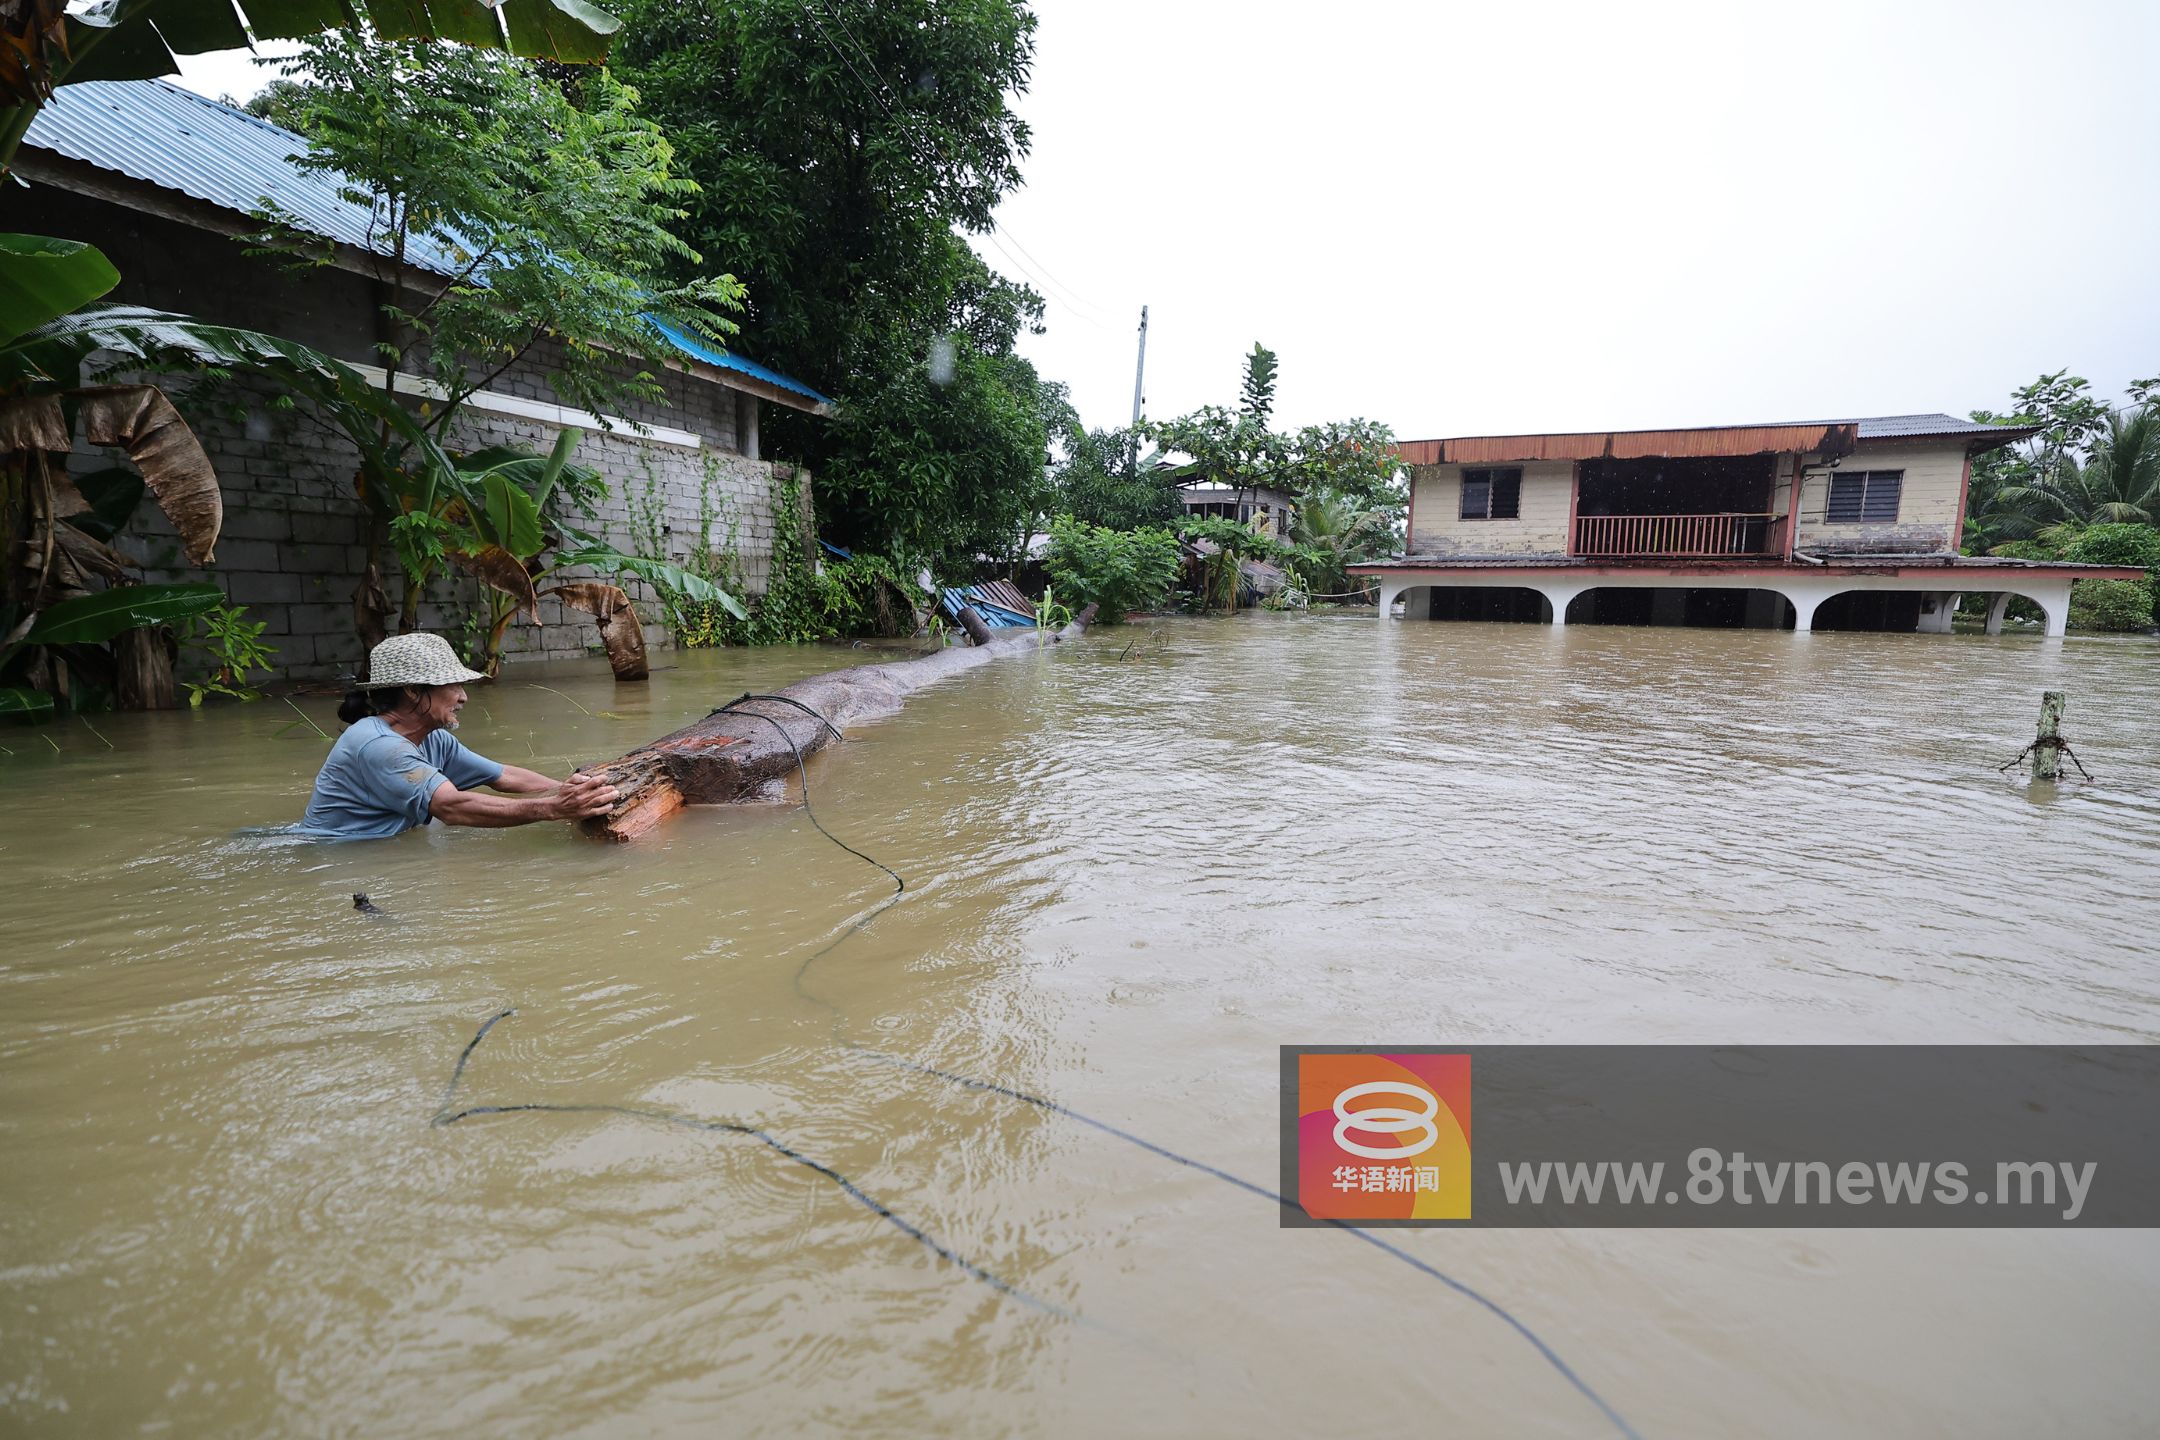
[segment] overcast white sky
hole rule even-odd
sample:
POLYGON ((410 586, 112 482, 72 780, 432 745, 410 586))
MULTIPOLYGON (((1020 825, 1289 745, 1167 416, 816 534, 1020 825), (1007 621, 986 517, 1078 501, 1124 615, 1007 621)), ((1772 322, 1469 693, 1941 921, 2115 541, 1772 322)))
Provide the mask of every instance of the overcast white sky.
MULTIPOLYGON (((1048 377, 1066 381, 1089 424, 1123 424, 1130 412, 1137 310, 1150 305, 1146 411, 1158 417, 1235 399, 1241 355, 1260 339, 1282 356, 1277 419, 1290 425, 1363 414, 1407 437, 1815 418, 2000 406, 2016 384, 2066 365, 2113 398, 2131 377, 2160 372, 2160 7, 2149 0, 1927 3, 1497 5, 1040 0, 1035 83, 1019 104, 1034 133, 1026 185, 1000 208, 1001 234, 976 242, 989 262, 1046 293, 1051 328, 1024 347, 1048 377)), ((243 64, 191 62, 189 84, 212 95, 257 88, 243 64)))

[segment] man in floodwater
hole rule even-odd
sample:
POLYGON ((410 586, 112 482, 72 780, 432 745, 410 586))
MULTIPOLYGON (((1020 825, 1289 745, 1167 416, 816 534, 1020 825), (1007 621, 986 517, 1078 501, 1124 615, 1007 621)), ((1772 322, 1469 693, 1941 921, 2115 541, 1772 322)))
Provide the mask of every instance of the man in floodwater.
POLYGON ((464 682, 485 678, 460 664, 448 643, 437 635, 415 633, 388 638, 371 651, 368 681, 346 695, 338 717, 349 724, 322 767, 298 832, 327 839, 387 838, 438 819, 449 825, 503 827, 553 820, 573 820, 605 813, 619 797, 616 789, 596 778, 577 774, 560 783, 536 772, 491 761, 464 747, 451 735, 467 697, 464 682), (502 795, 475 793, 482 785, 502 795))

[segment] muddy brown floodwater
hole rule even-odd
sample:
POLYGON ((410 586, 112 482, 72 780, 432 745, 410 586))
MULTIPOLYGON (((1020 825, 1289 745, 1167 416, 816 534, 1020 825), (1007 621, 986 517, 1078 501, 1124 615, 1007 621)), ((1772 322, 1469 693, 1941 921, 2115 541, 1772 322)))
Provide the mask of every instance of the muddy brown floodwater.
MULTIPOLYGON (((1275 1174, 1277 1045, 1382 1042, 2142 1042, 2160 1040, 2160 648, 2148 639, 1939 637, 1436 624, 1260 615, 1132 630, 968 674, 812 761, 819 818, 908 878, 907 896, 798 976, 801 965, 891 887, 784 808, 695 810, 648 843, 607 848, 552 826, 324 847, 242 832, 298 817, 324 748, 280 702, 0 732, 0 1128, 0 1430, 25 1435, 411 1436, 1613 1434, 1592 1405, 1493 1313, 1337 1232, 1280 1229, 1270 1204, 1057 1114, 868 1058, 851 1044, 1030 1090, 1262 1183, 1275 1174), (754 1137, 601 1112, 491 1114, 431 1127, 458 1054, 487 1016, 514 1006, 465 1073, 459 1104, 617 1104, 762 1127, 1043 1306, 974 1279, 754 1137), (2042 688, 2069 691, 2068 733, 2099 782, 2039 798, 1992 768, 2029 739, 2042 688)), ((2160 1411, 2160 1236, 2142 1231, 1393 1231, 1407 1249, 1510 1307, 1647 1436, 2141 1434, 2160 1411)), ((616 688, 602 665, 515 672, 469 705, 463 739, 487 755, 554 770, 615 755, 736 695, 860 659, 860 651, 689 653, 647 685, 616 688)))

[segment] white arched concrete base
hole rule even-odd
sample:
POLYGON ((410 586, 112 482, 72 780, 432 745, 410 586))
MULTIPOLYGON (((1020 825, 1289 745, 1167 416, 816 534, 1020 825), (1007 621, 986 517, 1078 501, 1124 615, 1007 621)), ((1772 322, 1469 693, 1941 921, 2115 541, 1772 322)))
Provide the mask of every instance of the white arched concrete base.
POLYGON ((1954 617, 1961 595, 1949 592, 1933 592, 1923 596, 1923 611, 1918 626, 1919 633, 1949 634, 1953 632, 1954 617))
MULTIPOLYGON (((1401 571, 1379 574, 1379 616, 1388 620, 1407 591, 1431 586, 1530 589, 1540 594, 1551 608, 1552 625, 1565 626, 1568 605, 1581 594, 1597 588, 1715 589, 1765 590, 1782 596, 1794 607, 1796 631, 1810 632, 1817 609, 1833 596, 1855 591, 1912 591, 1922 589, 1916 577, 1831 570, 1815 573, 1751 573, 1745 570, 1686 575, 1588 576, 1562 571, 1547 578, 1536 571, 1468 568, 1459 570, 1401 571)), ((2015 593, 2034 602, 2046 614, 2044 633, 2052 638, 2066 633, 2072 579, 2067 576, 2034 575, 2015 593)), ((1949 633, 1959 594, 1951 591, 1924 591, 1921 633, 1949 633)), ((1987 634, 1999 634, 2009 593, 1997 593, 1988 615, 1987 634)))
POLYGON ((1996 592, 1987 612, 1985 634, 1997 636, 2001 633, 2007 605, 2012 598, 2025 598, 2037 605, 2044 614, 2044 635, 2051 637, 2061 636, 2066 633, 2071 585, 2068 578, 2027 584, 2018 592, 1996 592))

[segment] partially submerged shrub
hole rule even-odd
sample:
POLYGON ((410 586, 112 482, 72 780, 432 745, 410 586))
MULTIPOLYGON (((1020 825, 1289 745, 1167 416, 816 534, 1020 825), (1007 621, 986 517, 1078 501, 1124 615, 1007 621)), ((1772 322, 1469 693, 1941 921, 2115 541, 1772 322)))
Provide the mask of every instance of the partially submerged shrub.
POLYGON ((2089 580, 2076 582, 2072 590, 2069 624, 2077 628, 2102 631, 2137 632, 2151 628, 2155 623, 2155 599, 2151 581, 2121 581, 2089 580))
POLYGON ((2148 573, 2144 581, 2085 581, 2073 586, 2071 624, 2103 630, 2143 630, 2160 623, 2160 530, 2142 524, 2116 523, 2086 527, 2065 545, 2062 558, 2080 563, 2146 567, 2148 573))
POLYGON ((1068 604, 1097 604, 1099 624, 1118 624, 1128 612, 1156 608, 1166 600, 1181 568, 1177 539, 1164 530, 1148 528, 1120 532, 1065 516, 1054 522, 1045 567, 1059 596, 1068 604))

